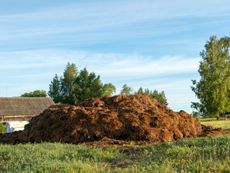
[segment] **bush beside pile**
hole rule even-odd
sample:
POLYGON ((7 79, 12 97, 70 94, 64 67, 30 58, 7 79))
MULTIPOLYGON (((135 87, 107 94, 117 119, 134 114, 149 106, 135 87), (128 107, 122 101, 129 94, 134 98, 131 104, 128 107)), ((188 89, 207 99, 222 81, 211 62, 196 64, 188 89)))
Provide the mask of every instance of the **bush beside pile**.
POLYGON ((1 123, 0 124, 0 134, 2 134, 6 132, 5 125, 1 123))

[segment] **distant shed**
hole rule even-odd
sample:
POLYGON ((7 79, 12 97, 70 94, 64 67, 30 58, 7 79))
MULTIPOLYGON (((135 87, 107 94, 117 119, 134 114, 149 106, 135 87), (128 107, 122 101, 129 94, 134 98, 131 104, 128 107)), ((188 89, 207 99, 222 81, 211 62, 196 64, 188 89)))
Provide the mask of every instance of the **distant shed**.
POLYGON ((39 114, 52 105, 54 105, 54 103, 52 99, 47 97, 0 97, 0 122, 17 121, 27 121, 31 119, 33 117, 39 114))

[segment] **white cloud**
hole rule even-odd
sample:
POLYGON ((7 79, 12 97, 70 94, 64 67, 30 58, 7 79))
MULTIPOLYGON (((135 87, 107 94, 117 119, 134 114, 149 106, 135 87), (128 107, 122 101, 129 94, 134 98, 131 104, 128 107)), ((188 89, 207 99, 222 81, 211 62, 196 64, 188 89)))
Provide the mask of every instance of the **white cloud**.
MULTIPOLYGON (((139 24, 144 22, 148 22, 152 23, 172 19, 186 17, 200 17, 229 16, 230 6, 228 0, 221 0, 223 1, 215 0, 211 1, 205 0, 198 1, 170 0, 162 1, 142 0, 144 1, 130 0, 124 1, 118 0, 120 1, 98 1, 83 3, 76 3, 65 5, 56 6, 40 9, 33 12, 9 14, 5 15, 0 15, 0 26, 1 24, 0 32, 1 40, 9 40, 19 39, 44 35, 54 35, 74 32, 79 34, 79 36, 83 33, 87 33, 99 31, 105 31, 122 27, 126 27, 135 24, 139 24)), ((174 28, 177 29, 184 29, 183 28, 174 28)))
POLYGON ((157 59, 146 57, 139 56, 130 57, 126 57, 124 54, 124 61, 122 58, 118 58, 115 62, 110 62, 107 66, 103 67, 96 71, 99 71, 97 72, 106 76, 125 76, 129 77, 130 76, 134 77, 149 76, 153 76, 164 75, 181 73, 194 72, 198 65, 198 58, 188 58, 179 56, 177 57, 165 57, 157 59))
POLYGON ((80 51, 41 50, 29 51, 7 52, 0 53, 0 58, 1 62, 0 67, 1 71, 6 70, 24 69, 25 70, 29 69, 40 70, 43 68, 59 68, 63 68, 67 62, 73 62, 77 64, 81 68, 87 67, 89 70, 94 71, 99 74, 106 77, 134 77, 167 75, 188 73, 196 71, 199 61, 199 57, 170 56, 159 57, 155 57, 140 55, 119 54, 103 53, 92 53, 80 51))

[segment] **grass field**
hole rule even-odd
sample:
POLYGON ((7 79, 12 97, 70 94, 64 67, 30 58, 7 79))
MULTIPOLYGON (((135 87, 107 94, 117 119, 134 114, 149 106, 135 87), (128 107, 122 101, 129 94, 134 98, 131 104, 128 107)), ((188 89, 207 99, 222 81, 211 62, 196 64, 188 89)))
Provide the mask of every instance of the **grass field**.
POLYGON ((212 121, 209 120, 205 121, 207 120, 203 120, 200 122, 204 125, 212 126, 216 128, 220 128, 219 127, 226 129, 230 129, 230 119, 226 120, 210 120, 212 121))
POLYGON ((40 172, 71 173, 80 172, 84 173, 97 172, 158 172, 166 173, 181 172, 230 172, 230 136, 224 136, 216 138, 209 137, 183 140, 171 143, 167 143, 155 145, 141 146, 123 147, 117 148, 113 147, 101 148, 83 145, 77 145, 53 143, 29 144, 7 145, 0 145, 0 172, 10 172, 15 173, 28 172, 40 172))
MULTIPOLYGON (((0 145, 0 173, 30 173, 34 172, 39 173, 54 173, 74 173, 78 172, 85 173, 110 172, 121 173, 125 172, 129 173, 150 172, 163 173, 186 172, 216 172, 230 173, 230 135, 213 138, 215 137, 210 137, 187 139, 169 143, 141 146, 125 146, 117 148, 113 147, 100 148, 92 146, 83 145, 77 145, 54 143, 28 144, 8 145, 0 145)), ((220 121, 209 121, 217 127, 221 126, 222 127, 230 128, 229 125, 220 121)))

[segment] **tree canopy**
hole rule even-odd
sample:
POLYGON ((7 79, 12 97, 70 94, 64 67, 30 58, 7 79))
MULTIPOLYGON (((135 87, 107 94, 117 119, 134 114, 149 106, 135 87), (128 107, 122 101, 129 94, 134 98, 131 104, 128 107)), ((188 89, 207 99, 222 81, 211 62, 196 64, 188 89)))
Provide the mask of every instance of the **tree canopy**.
POLYGON ((51 82, 49 89, 49 96, 53 98, 55 102, 74 104, 78 103, 86 99, 92 98, 94 97, 111 96, 116 90, 115 86, 110 83, 106 84, 103 84, 100 78, 100 76, 92 72, 91 73, 85 68, 79 72, 78 71, 76 66, 77 65, 68 63, 64 71, 63 76, 61 76, 55 75, 55 76, 51 82))
POLYGON ((36 91, 28 92, 27 92, 21 95, 21 97, 47 97, 47 95, 46 91, 42 90, 34 90, 36 91))
POLYGON ((104 84, 103 89, 103 96, 111 96, 115 91, 116 93, 116 87, 111 83, 107 83, 109 84, 104 84))
POLYGON ((53 100, 55 103, 62 102, 63 97, 62 92, 62 82, 61 84, 62 79, 63 78, 59 77, 56 73, 55 76, 51 82, 51 84, 49 86, 49 90, 48 95, 53 98, 53 100))
POLYGON ((125 83, 122 87, 122 90, 120 92, 121 95, 131 95, 132 91, 132 88, 130 87, 126 84, 125 83))
POLYGON ((166 100, 165 92, 163 91, 160 92, 156 90, 152 90, 154 91, 147 89, 143 89, 141 86, 135 94, 140 94, 147 95, 156 99, 161 103, 167 105, 168 105, 167 98, 166 100))
POLYGON ((194 92, 199 100, 199 102, 192 102, 192 108, 194 108, 204 116, 219 117, 220 115, 230 111, 230 55, 229 51, 230 47, 230 37, 224 37, 219 39, 213 35, 205 45, 205 49, 201 53, 202 60, 199 67, 200 81, 192 80, 193 86, 191 87, 194 92))

